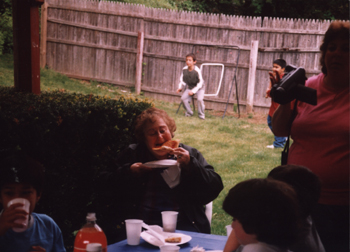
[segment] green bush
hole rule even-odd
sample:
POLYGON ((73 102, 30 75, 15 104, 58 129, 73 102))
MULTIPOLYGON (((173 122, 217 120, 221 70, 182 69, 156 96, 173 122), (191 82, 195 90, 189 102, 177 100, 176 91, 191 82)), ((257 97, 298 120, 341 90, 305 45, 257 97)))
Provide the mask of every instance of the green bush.
MULTIPOLYGON (((113 165, 113 160, 121 149, 134 141, 132 131, 133 124, 136 116, 143 110, 153 105, 147 101, 122 98, 118 100, 113 100, 91 95, 70 94, 63 92, 44 92, 40 95, 28 94, 17 92, 13 88, 5 87, 0 87, 0 152, 5 153, 9 150, 21 149, 42 163, 46 169, 46 183, 42 197, 34 212, 45 213, 52 217, 61 228, 67 250, 74 244, 74 231, 80 229, 85 221, 87 211, 95 211, 94 204, 96 193, 95 182, 101 169, 113 165)), ((97 213, 97 218, 104 213, 97 213)))

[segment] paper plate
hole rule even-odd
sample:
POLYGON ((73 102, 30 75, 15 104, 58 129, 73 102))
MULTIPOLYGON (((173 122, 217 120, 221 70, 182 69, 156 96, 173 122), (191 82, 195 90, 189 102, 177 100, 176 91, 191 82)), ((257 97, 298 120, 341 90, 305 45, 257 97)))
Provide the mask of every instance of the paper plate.
MULTIPOLYGON (((188 242, 192 239, 192 237, 188 235, 180 233, 174 233, 162 232, 162 233, 165 238, 170 237, 181 237, 181 242, 179 243, 171 243, 165 242, 165 245, 179 245, 184 244, 188 242)), ((159 246, 164 245, 155 237, 146 231, 144 231, 141 233, 141 237, 147 242, 155 246, 159 246)))
POLYGON ((152 168, 164 168, 172 166, 177 165, 177 161, 176 160, 168 159, 162 159, 164 160, 160 160, 148 162, 144 163, 144 165, 152 168))

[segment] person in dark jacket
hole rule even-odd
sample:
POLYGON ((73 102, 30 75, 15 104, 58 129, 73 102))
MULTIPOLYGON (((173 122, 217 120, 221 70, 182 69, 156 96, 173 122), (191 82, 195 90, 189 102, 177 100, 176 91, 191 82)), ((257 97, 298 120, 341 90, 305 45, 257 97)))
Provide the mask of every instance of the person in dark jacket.
POLYGON ((180 143, 178 148, 175 148, 171 151, 156 151, 152 148, 157 148, 173 138, 176 127, 175 121, 164 111, 153 107, 142 112, 137 118, 135 126, 135 133, 138 143, 129 145, 117 158, 115 167, 103 172, 101 177, 106 193, 103 197, 108 198, 108 204, 104 204, 100 211, 107 211, 114 213, 115 219, 101 220, 99 222, 106 235, 109 244, 125 238, 125 219, 142 219, 146 224, 162 226, 161 211, 179 211, 177 229, 205 233, 210 233, 210 225, 205 213, 205 205, 215 199, 224 187, 221 178, 207 162, 200 152, 194 148, 180 143), (156 168, 151 165, 145 163, 159 160, 165 160, 170 163, 169 167, 156 168))

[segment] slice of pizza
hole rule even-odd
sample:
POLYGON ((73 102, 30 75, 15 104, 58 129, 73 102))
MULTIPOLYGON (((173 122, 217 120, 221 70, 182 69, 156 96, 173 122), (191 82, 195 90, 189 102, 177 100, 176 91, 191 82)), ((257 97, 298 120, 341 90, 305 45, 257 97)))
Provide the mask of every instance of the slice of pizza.
POLYGON ((181 237, 169 237, 165 239, 165 242, 172 243, 180 243, 181 241, 181 237))
POLYGON ((173 149, 178 148, 180 141, 181 140, 175 139, 177 140, 172 140, 166 141, 162 146, 155 148, 151 148, 155 151, 164 151, 171 152, 173 149))

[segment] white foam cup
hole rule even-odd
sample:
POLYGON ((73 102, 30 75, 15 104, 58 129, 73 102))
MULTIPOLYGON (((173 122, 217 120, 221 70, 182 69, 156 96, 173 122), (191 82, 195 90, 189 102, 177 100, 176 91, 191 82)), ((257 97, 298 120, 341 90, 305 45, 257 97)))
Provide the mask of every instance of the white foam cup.
POLYGON ((127 244, 132 246, 139 245, 140 241, 140 237, 142 226, 143 221, 138 219, 127 219, 126 221, 125 219, 126 226, 127 240, 127 244))
POLYGON ((180 248, 179 246, 173 245, 163 245, 161 246, 160 247, 160 252, 179 252, 180 248))
POLYGON ((177 223, 177 220, 178 212, 174 211, 162 211, 161 214, 162 214, 162 218, 163 230, 165 232, 175 232, 177 223))
POLYGON ((22 232, 26 230, 28 226, 28 222, 29 214, 30 203, 27 199, 21 198, 15 198, 8 202, 7 207, 9 207, 14 204, 18 203, 22 203, 24 205, 16 208, 23 209, 28 213, 25 218, 19 218, 14 221, 14 222, 19 224, 23 224, 25 226, 22 228, 11 228, 16 232, 22 232))
POLYGON ((231 236, 230 235, 232 231, 232 227, 233 226, 229 225, 224 226, 226 227, 226 230, 227 236, 231 236))

